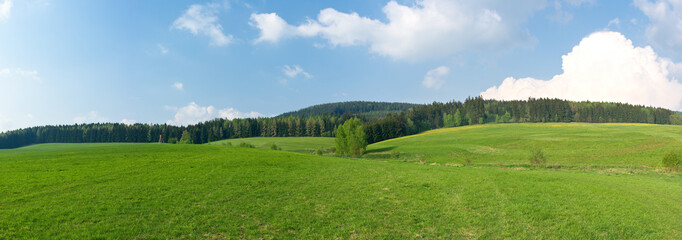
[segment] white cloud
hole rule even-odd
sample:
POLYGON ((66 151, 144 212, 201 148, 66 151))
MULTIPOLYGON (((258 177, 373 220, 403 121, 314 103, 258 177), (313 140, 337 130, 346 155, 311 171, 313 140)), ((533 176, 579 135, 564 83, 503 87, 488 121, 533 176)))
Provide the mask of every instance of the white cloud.
POLYGON ((312 78, 312 75, 307 72, 302 68, 298 65, 288 66, 290 65, 285 65, 283 68, 283 72, 287 77, 292 78, 296 78, 297 76, 302 75, 306 78, 312 78))
POLYGON ((620 27, 620 20, 619 18, 615 18, 611 20, 610 20, 607 25, 607 28, 613 26, 620 27))
POLYGON ((177 29, 190 31, 193 35, 202 34, 211 38, 211 45, 224 46, 229 44, 234 40, 232 35, 227 36, 223 33, 223 29, 221 25, 217 23, 218 19, 216 16, 220 5, 214 4, 201 5, 197 4, 190 6, 182 16, 175 20, 173 27, 177 29))
POLYGON ((100 117, 96 111, 90 111, 90 112, 84 115, 76 116, 78 117, 73 118, 73 122, 78 124, 85 123, 101 123, 106 122, 109 120, 105 117, 100 117))
POLYGON ((168 48, 167 48, 164 46, 160 44, 157 44, 158 47, 161 54, 164 55, 168 53, 169 52, 168 48))
POLYGON ((449 68, 444 66, 439 67, 431 70, 427 72, 424 78, 422 83, 425 87, 437 90, 440 89, 445 82, 442 78, 447 75, 449 74, 450 70, 449 68))
POLYGON ((326 40, 330 46, 368 45, 371 52, 403 60, 416 60, 435 57, 447 56, 457 52, 471 50, 489 50, 508 49, 532 43, 533 39, 521 25, 529 15, 545 6, 546 0, 533 0, 515 1, 511 5, 508 0, 490 1, 440 0, 417 0, 413 5, 402 5, 392 0, 383 7, 386 22, 361 16, 356 13, 343 13, 331 8, 321 10, 316 20, 310 19, 306 22, 297 26, 291 25, 275 13, 251 14, 251 25, 260 30, 260 36, 255 42, 270 42, 275 43, 283 39, 294 37, 320 37, 326 40))
POLYGON ((678 0, 655 0, 653 3, 648 0, 634 0, 634 4, 649 18, 650 24, 646 30, 647 37, 654 46, 664 51, 671 52, 675 54, 682 54, 682 1, 678 0))
POLYGON ((121 120, 121 123, 127 125, 133 125, 137 122, 135 120, 125 119, 125 118, 121 120))
POLYGON ((5 69, 0 69, 0 80, 4 79, 22 81, 29 79, 27 80, 33 80, 40 83, 42 82, 42 80, 39 76, 37 70, 26 70, 21 68, 17 68, 13 70, 8 68, 3 68, 5 69))
POLYGON ((596 101, 623 102, 634 104, 669 108, 675 110, 682 110, 682 85, 678 81, 682 68, 682 64, 673 62, 669 59, 660 57, 655 53, 651 47, 635 47, 629 39, 617 32, 596 32, 585 38, 567 54, 562 57, 562 63, 563 73, 555 76, 549 80, 541 80, 530 78, 517 79, 510 77, 504 80, 500 86, 491 87, 480 94, 487 99, 501 99, 505 100, 547 97, 581 101, 585 100, 596 101))
POLYGON ((176 82, 171 86, 174 88, 181 91, 185 89, 184 88, 183 83, 177 82, 176 82))
POLYGON ((187 106, 182 107, 178 109, 175 115, 173 120, 166 121, 168 124, 175 125, 188 125, 210 120, 217 118, 233 119, 236 118, 253 118, 262 116, 262 114, 255 112, 242 113, 237 110, 233 108, 228 108, 220 110, 216 109, 214 106, 210 106, 204 107, 199 105, 194 102, 190 102, 187 106))
POLYGON ((0 20, 5 20, 9 19, 12 5, 12 1, 10 0, 5 0, 4 2, 0 4, 0 20))
POLYGON ((258 28, 261 33, 259 38, 255 40, 255 43, 264 42, 276 42, 281 39, 291 37, 295 35, 296 29, 288 24, 280 17, 276 13, 256 14, 255 13, 251 15, 249 24, 254 27, 258 28))
POLYGON ((230 120, 237 118, 257 118, 263 116, 263 115, 257 112, 251 111, 253 112, 243 113, 233 108, 226 108, 228 109, 219 110, 218 113, 219 117, 222 118, 230 120))

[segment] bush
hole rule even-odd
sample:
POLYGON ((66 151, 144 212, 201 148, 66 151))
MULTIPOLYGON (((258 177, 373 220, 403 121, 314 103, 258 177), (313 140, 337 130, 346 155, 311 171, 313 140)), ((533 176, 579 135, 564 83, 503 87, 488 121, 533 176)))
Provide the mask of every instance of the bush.
POLYGON ((337 128, 336 133, 336 154, 341 155, 350 155, 359 156, 363 154, 366 149, 367 143, 362 121, 356 118, 352 118, 347 120, 341 125, 337 128))
POLYGON ((182 135, 178 143, 181 144, 193 144, 192 136, 191 135, 187 130, 183 131, 182 135))
POLYGON ((399 159, 400 157, 400 152, 391 152, 391 158, 395 159, 399 159))
POLYGON ((676 151, 668 151, 664 156, 662 162, 664 166, 672 170, 676 170, 677 171, 682 170, 682 154, 676 151))
POLYGON ((177 138, 169 138, 168 141, 169 144, 175 144, 177 142, 177 138))
POLYGON ((535 165, 537 167, 543 166, 545 165, 547 161, 545 155, 544 156, 544 151, 540 148, 536 148, 531 151, 531 155, 529 159, 531 164, 535 165))
POLYGON ((280 150, 277 145, 273 143, 270 147, 271 150, 280 150))
POLYGON ((255 148, 255 146, 251 144, 243 142, 242 141, 239 145, 239 147, 248 148, 255 148))
POLYGON ((319 148, 315 150, 315 154, 320 156, 323 155, 323 151, 319 148))

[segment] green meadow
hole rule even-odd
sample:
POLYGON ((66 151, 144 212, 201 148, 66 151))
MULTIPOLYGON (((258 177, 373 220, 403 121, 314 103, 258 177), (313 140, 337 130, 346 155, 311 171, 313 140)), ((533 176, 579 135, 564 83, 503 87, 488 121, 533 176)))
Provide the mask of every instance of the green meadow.
POLYGON ((664 171, 660 165, 663 153, 682 146, 682 126, 610 124, 494 124, 471 127, 441 129, 370 145, 367 154, 359 159, 309 154, 312 149, 334 147, 333 138, 260 138, 236 139, 201 145, 144 144, 42 144, 0 152, 0 239, 28 238, 37 239, 61 238, 78 239, 108 238, 141 239, 183 238, 196 239, 500 239, 682 239, 682 174, 664 171), (549 168, 536 168, 528 165, 530 148, 542 148, 547 157, 549 168), (603 169, 631 168, 639 171, 611 171, 591 170, 591 166, 603 169), (253 144, 256 148, 237 147, 242 142, 253 144), (282 151, 269 150, 274 142, 282 151), (391 152, 400 152, 398 157, 391 156, 391 152))
POLYGON ((303 153, 312 153, 318 149, 328 149, 334 147, 336 139, 328 137, 288 137, 284 138, 270 137, 254 137, 252 138, 230 139, 212 142, 207 144, 213 145, 234 146, 238 146, 242 143, 252 144, 255 148, 266 149, 270 149, 273 144, 285 151, 303 153))
POLYGON ((493 124, 437 129, 419 134, 390 140, 370 145, 366 156, 379 155, 384 158, 391 152, 400 152, 403 160, 432 162, 483 165, 527 165, 532 148, 540 148, 545 152, 548 166, 569 167, 617 167, 650 168, 661 167, 661 160, 666 152, 672 150, 682 150, 682 126, 668 125, 634 124, 541 123, 527 124, 493 124))

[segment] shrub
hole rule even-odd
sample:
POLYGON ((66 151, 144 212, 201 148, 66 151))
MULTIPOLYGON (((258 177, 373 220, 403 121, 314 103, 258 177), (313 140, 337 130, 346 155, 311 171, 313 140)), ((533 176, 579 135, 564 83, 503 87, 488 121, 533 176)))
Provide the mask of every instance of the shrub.
POLYGON ((323 153, 323 151, 319 148, 315 150, 315 154, 318 155, 320 155, 320 157, 323 153))
POLYGON ((277 145, 273 143, 270 147, 271 150, 280 150, 277 145))
POLYGON ((529 159, 531 164, 535 165, 537 167, 543 166, 545 165, 547 161, 545 155, 544 156, 544 151, 540 148, 536 148, 531 151, 531 155, 529 159))
POLYGON ((177 142, 177 138, 169 138, 168 141, 169 144, 175 144, 177 142))
POLYGON ((400 157, 400 152, 391 152, 391 158, 395 159, 399 159, 400 157))
POLYGON ((359 156, 363 154, 366 149, 367 143, 362 121, 356 118, 352 118, 345 121, 343 125, 341 125, 337 128, 336 135, 336 153, 340 155, 352 155, 359 156))
POLYGON ((178 143, 183 144, 193 144, 193 142, 191 134, 187 131, 185 131, 187 130, 183 131, 182 135, 178 143))
POLYGON ((682 170, 682 154, 676 151, 668 151, 664 156, 662 162, 664 166, 672 170, 682 170))
POLYGON ((250 148, 255 148, 255 146, 251 144, 243 142, 242 141, 239 145, 239 147, 250 148))

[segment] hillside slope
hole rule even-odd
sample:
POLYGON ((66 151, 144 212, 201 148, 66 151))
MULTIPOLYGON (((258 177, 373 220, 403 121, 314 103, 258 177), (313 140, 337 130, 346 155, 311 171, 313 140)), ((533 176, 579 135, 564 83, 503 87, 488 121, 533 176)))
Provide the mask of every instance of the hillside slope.
POLYGON ((284 113, 277 117, 285 117, 289 116, 302 117, 314 116, 331 115, 356 114, 362 115, 368 118, 372 118, 374 119, 383 117, 387 114, 392 113, 394 114, 409 110, 411 108, 419 104, 387 102, 355 101, 351 101, 347 102, 342 102, 321 104, 308 107, 295 111, 284 113))
POLYGON ((615 175, 547 170, 518 171, 493 168, 452 167, 325 157, 276 151, 208 145, 130 144, 48 144, 0 151, 0 239, 30 238, 42 239, 57 238, 173 238, 320 239, 343 238, 374 239, 437 238, 490 238, 657 239, 677 238, 682 235, 679 217, 682 213, 682 176, 676 175, 643 174, 615 175))
POLYGON ((404 160, 444 163, 464 163, 492 165, 511 165, 528 164, 531 150, 537 148, 544 150, 549 165, 566 166, 585 166, 656 167, 661 165, 661 160, 665 152, 674 149, 682 149, 682 126, 674 125, 630 124, 549 123, 534 123, 530 124, 493 124, 437 129, 414 135, 393 139, 370 145, 368 149, 369 155, 376 154, 387 155, 388 152, 401 152, 404 160))

